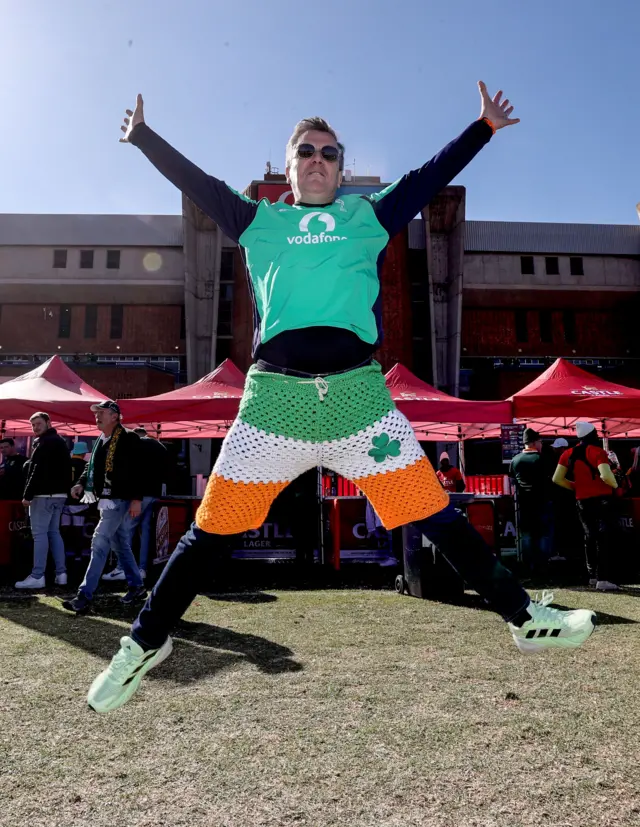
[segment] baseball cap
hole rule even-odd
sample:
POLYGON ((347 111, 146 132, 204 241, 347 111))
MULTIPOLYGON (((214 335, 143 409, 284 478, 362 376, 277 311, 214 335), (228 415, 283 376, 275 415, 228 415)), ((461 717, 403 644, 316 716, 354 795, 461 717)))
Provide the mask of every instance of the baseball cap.
POLYGON ((552 448, 564 448, 568 447, 568 441, 564 438, 557 438, 551 445, 552 448))
POLYGON ((75 456, 84 456, 88 451, 88 447, 86 442, 78 442, 73 445, 72 454, 75 456))
POLYGON ((98 410, 110 410, 120 415, 121 411, 117 403, 111 400, 106 400, 102 402, 91 406, 91 411, 95 412, 98 410))
POLYGON ((441 462, 446 459, 446 460, 450 460, 450 458, 448 452, 444 451, 440 454, 439 460, 441 462))
POLYGON ((576 424, 576 434, 579 439, 583 439, 585 437, 590 433, 595 430, 595 426, 591 423, 583 421, 578 421, 576 424))

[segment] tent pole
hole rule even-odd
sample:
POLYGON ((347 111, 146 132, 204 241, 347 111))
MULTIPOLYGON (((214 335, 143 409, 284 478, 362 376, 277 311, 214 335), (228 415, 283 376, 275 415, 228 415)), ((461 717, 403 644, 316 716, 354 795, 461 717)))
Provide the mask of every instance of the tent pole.
POLYGON ((601 425, 603 437, 603 447, 605 451, 609 451, 609 440, 608 435, 606 429, 606 420, 603 419, 601 422, 601 425))
POLYGON ((466 464, 465 459, 465 447, 464 440, 462 434, 462 430, 461 425, 458 425, 458 449, 459 469, 463 476, 465 476, 465 468, 466 464))

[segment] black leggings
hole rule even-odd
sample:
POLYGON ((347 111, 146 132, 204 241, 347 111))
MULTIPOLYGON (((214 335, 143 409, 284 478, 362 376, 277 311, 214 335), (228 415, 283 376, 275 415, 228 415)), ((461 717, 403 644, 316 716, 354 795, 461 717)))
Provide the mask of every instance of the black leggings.
POLYGON ((601 581, 611 581, 612 574, 611 567, 611 541, 615 528, 613 508, 614 508, 614 496, 605 496, 588 498, 577 501, 579 517, 584 530, 586 566, 589 578, 601 581))
MULTIPOLYGON (((512 620, 528 606, 530 598, 511 573, 498 560, 481 536, 450 503, 446 508, 432 516, 416 523, 428 539, 436 546, 469 586, 474 589, 507 621, 512 620)), ((132 628, 132 637, 145 649, 159 648, 167 638, 171 630, 186 611, 198 592, 202 575, 207 569, 212 554, 221 553, 224 538, 202 531, 194 522, 186 534, 182 537, 132 628)))

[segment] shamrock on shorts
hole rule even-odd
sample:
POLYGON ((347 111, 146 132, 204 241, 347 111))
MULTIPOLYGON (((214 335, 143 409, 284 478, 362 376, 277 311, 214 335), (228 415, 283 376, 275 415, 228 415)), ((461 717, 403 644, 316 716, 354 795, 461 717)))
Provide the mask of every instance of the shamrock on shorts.
POLYGON ((401 451, 401 444, 399 440, 390 440, 388 434, 383 433, 372 438, 373 448, 369 450, 368 455, 374 458, 376 462, 383 462, 389 457, 396 457, 400 455, 401 451))

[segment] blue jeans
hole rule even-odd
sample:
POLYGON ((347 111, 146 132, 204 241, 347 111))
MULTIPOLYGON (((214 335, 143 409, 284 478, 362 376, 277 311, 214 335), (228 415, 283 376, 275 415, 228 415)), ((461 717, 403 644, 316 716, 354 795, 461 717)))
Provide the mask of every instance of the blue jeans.
POLYGON ((66 574, 65 547, 60 531, 60 521, 66 498, 44 497, 38 497, 33 499, 29 508, 31 531, 34 542, 34 563, 32 573, 33 578, 40 578, 44 576, 46 567, 48 552, 50 547, 54 559, 56 575, 66 574))
POLYGON ((139 516, 131 520, 131 541, 139 524, 141 536, 140 543, 139 568, 148 573, 148 567, 151 537, 151 529, 153 513, 153 506, 157 501, 157 497, 144 497, 142 501, 141 511, 139 516))
MULTIPOLYGON (((510 572, 502 565, 481 536, 450 503, 438 513, 415 523, 427 538, 432 541, 470 587, 475 589, 506 622, 515 619, 530 602, 529 596, 510 572)), ((195 598, 210 556, 221 552, 223 537, 202 531, 194 522, 178 544, 132 628, 132 637, 145 649, 155 649, 163 645, 171 630, 195 598)))
POLYGON ((115 550, 119 565, 123 570, 130 588, 141 588, 142 580, 131 547, 131 519, 129 515, 130 500, 115 499, 111 501, 115 507, 111 509, 101 509, 100 518, 92 537, 90 562, 83 581, 79 588, 79 593, 83 594, 88 600, 92 599, 102 576, 111 547, 115 550))

